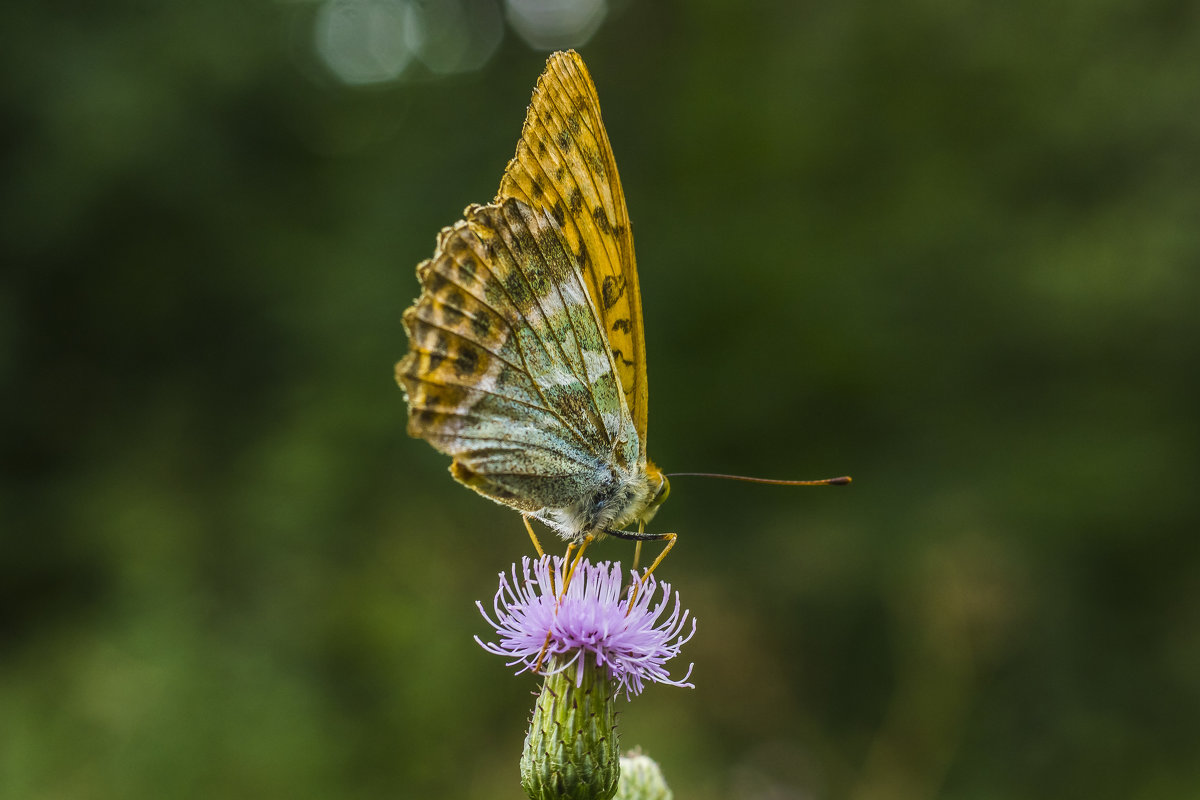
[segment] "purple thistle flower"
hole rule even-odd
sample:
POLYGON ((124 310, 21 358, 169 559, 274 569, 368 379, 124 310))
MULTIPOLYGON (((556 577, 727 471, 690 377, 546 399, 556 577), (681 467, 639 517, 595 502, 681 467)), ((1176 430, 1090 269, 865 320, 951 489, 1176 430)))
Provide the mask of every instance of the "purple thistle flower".
MULTIPOLYGON (((493 602, 494 620, 477 601, 481 613, 499 636, 499 643, 485 643, 477 636, 476 641, 489 652, 510 658, 509 666, 523 665, 517 674, 533 669, 549 634, 543 665, 554 664, 551 674, 576 666, 576 686, 581 685, 586 660, 607 668, 608 677, 629 696, 640 694, 647 680, 688 688, 692 665, 681 679, 671 679, 665 665, 695 633, 695 619, 685 634, 691 611, 682 608, 677 591, 672 602, 670 584, 648 577, 629 613, 628 593, 623 593, 621 563, 603 562, 593 565, 585 559, 579 566, 556 612, 556 602, 564 577, 564 559, 547 556, 535 561, 526 556, 522 561, 523 577, 519 577, 514 563, 510 576, 500 572, 500 585, 493 602)), ((631 571, 633 581, 639 580, 636 571, 631 571)))

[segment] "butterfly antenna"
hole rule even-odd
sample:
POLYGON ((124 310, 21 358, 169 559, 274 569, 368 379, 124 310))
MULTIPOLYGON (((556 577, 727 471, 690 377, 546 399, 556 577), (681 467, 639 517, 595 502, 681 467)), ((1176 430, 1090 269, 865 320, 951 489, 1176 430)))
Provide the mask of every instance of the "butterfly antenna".
POLYGON ((771 479, 725 474, 689 472, 681 472, 679 473, 668 473, 666 477, 704 477, 774 485, 804 486, 849 485, 853 479, 849 476, 844 476, 832 478, 815 480, 793 480, 771 479))

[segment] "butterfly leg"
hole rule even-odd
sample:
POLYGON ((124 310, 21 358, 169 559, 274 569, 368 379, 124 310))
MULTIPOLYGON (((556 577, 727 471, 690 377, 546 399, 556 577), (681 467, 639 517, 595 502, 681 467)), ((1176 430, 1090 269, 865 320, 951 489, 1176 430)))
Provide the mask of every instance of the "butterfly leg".
MULTIPOLYGON (((551 580, 551 591, 556 595, 556 604, 560 601, 565 594, 565 581, 564 588, 561 595, 556 588, 554 580, 555 574, 552 570, 550 574, 551 580)), ((576 545, 573 542, 568 544, 562 560, 563 565, 570 564, 572 553, 576 545)))
MULTIPOLYGON (((640 563, 643 542, 644 540, 639 538, 635 543, 635 550, 631 568, 636 572, 640 563)), ((645 524, 643 520, 638 520, 638 532, 639 536, 644 536, 644 530, 645 524)), ((632 598, 631 600, 630 611, 632 608, 632 598)))
POLYGON ((528 515, 523 514, 522 519, 528 533, 537 553, 539 558, 545 557, 545 553, 535 532, 530 522, 528 515))
POLYGON ((662 550, 659 556, 635 585, 629 596, 629 608, 624 609, 627 616, 634 608, 634 604, 637 600, 638 593, 641 593, 642 585, 654 570, 658 569, 658 567, 671 551, 671 549, 679 538, 676 534, 662 534, 662 540, 666 541, 667 545, 662 550))
MULTIPOLYGON (((635 543, 635 550, 633 560, 632 568, 635 573, 640 563, 643 541, 643 539, 638 539, 635 543)), ((627 614, 632 610, 633 603, 636 598, 637 590, 635 587, 631 587, 631 596, 630 605, 627 614)), ((644 536, 645 521, 639 519, 638 524, 638 532, 639 536, 644 536)))
MULTIPOLYGON (((571 563, 570 567, 564 580, 564 585, 561 593, 560 598, 565 597, 566 591, 587 548, 595 539, 594 535, 589 533, 585 535, 571 563)), ((568 545, 568 551, 567 556, 569 559, 572 545, 568 545)))
MULTIPOLYGON (((563 581, 563 587, 558 596, 556 607, 556 614, 558 605, 564 599, 571 580, 588 546, 596 537, 592 534, 586 534, 572 560, 572 551, 575 546, 574 542, 569 544, 564 559, 564 564, 570 564, 563 581)), ((553 634, 549 631, 537 658, 533 670, 535 674, 539 671, 553 634)))

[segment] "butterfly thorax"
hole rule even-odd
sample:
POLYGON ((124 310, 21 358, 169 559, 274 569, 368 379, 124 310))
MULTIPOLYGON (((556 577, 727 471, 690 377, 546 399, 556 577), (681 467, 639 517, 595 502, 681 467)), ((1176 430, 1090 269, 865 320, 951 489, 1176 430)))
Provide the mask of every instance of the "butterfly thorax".
POLYGON ((664 475, 651 463, 636 466, 627 473, 614 472, 610 478, 593 492, 564 508, 545 508, 533 515, 559 533, 565 540, 578 541, 589 533, 598 538, 649 522, 669 492, 669 485, 664 475))

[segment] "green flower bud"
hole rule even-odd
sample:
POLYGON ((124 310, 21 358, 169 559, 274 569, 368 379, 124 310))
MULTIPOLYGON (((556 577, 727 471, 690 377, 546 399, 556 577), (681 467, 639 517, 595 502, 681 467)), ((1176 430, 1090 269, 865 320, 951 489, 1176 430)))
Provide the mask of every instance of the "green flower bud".
POLYGON ((548 672, 536 703, 521 760, 522 786, 531 800, 610 800, 616 791, 621 770, 615 721, 615 686, 605 666, 596 666, 594 659, 581 657, 565 670, 554 672, 561 665, 552 659, 546 668, 548 672))
POLYGON ((673 794, 667 785, 660 769, 656 762, 636 749, 620 759, 620 780, 615 800, 673 800, 673 794))

